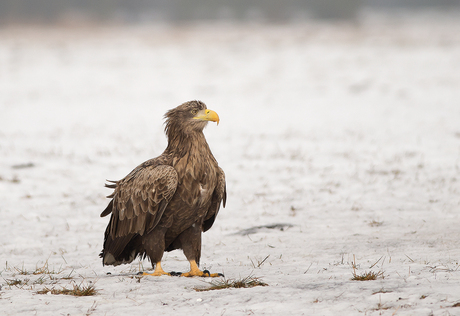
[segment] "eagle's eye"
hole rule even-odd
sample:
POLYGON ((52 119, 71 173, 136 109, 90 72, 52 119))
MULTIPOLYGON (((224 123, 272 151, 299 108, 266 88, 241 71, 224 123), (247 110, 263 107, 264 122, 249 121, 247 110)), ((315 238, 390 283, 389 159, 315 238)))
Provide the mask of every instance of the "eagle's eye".
POLYGON ((191 113, 194 115, 196 115, 198 111, 196 109, 192 109, 194 110, 191 110, 191 113))

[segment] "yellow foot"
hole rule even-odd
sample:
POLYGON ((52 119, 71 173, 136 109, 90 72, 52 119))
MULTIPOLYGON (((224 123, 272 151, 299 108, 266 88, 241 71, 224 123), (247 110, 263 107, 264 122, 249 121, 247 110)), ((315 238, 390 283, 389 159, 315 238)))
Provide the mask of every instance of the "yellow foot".
POLYGON ((200 277, 223 277, 224 275, 220 273, 215 273, 211 274, 208 270, 201 271, 198 267, 197 263, 193 260, 191 260, 190 262, 189 260, 190 266, 190 271, 186 273, 181 273, 180 276, 187 277, 199 276, 200 277))
POLYGON ((186 273, 183 273, 179 276, 188 277, 198 276, 201 277, 223 277, 224 275, 220 273, 213 273, 211 274, 208 270, 200 271, 202 270, 199 270, 195 271, 190 271, 186 273))
POLYGON ((155 271, 152 273, 143 272, 142 275, 147 276, 145 275, 154 276, 169 275, 171 274, 164 271, 155 271))
POLYGON ((143 272, 142 275, 159 276, 164 275, 168 275, 170 276, 171 274, 164 271, 161 266, 161 262, 157 262, 155 268, 154 272, 152 273, 143 272))

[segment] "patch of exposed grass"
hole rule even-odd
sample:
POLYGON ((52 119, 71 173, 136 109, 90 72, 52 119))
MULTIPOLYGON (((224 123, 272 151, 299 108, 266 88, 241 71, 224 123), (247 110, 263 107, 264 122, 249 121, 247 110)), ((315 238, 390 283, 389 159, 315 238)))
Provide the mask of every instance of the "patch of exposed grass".
MULTIPOLYGON (((352 261, 351 266, 353 269, 353 278, 350 280, 357 281, 364 281, 375 280, 380 277, 384 279, 383 271, 375 272, 371 271, 360 274, 357 273, 358 266, 356 263, 356 259, 354 254, 353 257, 353 263, 352 261)), ((384 257, 382 255, 375 263, 370 266, 370 270, 371 269, 384 257)))
POLYGON ((43 275, 41 276, 36 280, 32 283, 34 284, 41 284, 45 283, 45 276, 43 275))
POLYGON ((268 286, 268 284, 261 281, 260 278, 254 277, 250 275, 250 276, 240 279, 226 279, 213 281, 209 283, 211 286, 207 288, 195 288, 196 291, 203 291, 218 290, 230 288, 249 288, 257 286, 268 286))
POLYGON ((14 267, 14 271, 15 270, 17 274, 22 275, 28 275, 31 273, 25 269, 23 264, 22 268, 14 267))
POLYGON ((50 268, 47 260, 44 264, 44 265, 40 267, 36 267, 35 271, 34 271, 31 273, 35 275, 42 274, 59 274, 64 270, 61 268, 58 270, 54 270, 54 266, 51 270, 50 268))
POLYGON ((36 265, 35 269, 26 270, 23 262, 22 266, 8 266, 8 262, 7 262, 4 270, 0 271, 0 275, 3 271, 7 271, 11 277, 8 279, 4 279, 6 283, 10 288, 14 286, 21 289, 32 290, 39 294, 59 294, 77 296, 90 296, 95 295, 99 292, 91 281, 87 282, 83 279, 80 284, 73 281, 68 285, 57 285, 60 281, 67 280, 71 280, 75 278, 73 268, 70 272, 62 273, 66 270, 61 266, 57 269, 49 265, 48 260, 42 263, 36 265), (40 290, 36 291, 36 285, 40 290))
POLYGON ((22 280, 20 279, 9 279, 5 280, 7 285, 10 286, 20 286, 27 285, 29 281, 29 279, 22 280))
POLYGON ((48 260, 42 265, 44 266, 36 266, 35 270, 34 271, 30 271, 25 268, 23 263, 22 267, 14 267, 12 268, 8 267, 8 263, 6 263, 6 266, 5 271, 12 271, 14 275, 15 274, 22 275, 34 275, 49 274, 47 275, 56 274, 60 274, 64 269, 60 268, 57 270, 53 269, 55 268, 49 268, 48 260))
POLYGON ((44 287, 42 290, 37 291, 37 294, 46 294, 50 293, 56 295, 61 294, 65 295, 80 296, 92 296, 97 294, 98 290, 96 289, 94 284, 89 284, 85 285, 81 284, 80 285, 74 284, 72 289, 70 289, 63 287, 60 289, 44 287))
POLYGON ((377 273, 372 271, 361 273, 363 274, 357 274, 355 270, 353 272, 353 278, 350 280, 359 281, 364 281, 375 280, 380 277, 383 278, 383 272, 381 271, 377 272, 377 273))

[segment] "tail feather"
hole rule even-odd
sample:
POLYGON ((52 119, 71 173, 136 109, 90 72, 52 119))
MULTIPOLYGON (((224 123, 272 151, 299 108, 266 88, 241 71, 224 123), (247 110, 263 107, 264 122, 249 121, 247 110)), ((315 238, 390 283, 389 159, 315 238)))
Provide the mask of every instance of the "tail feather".
POLYGON ((102 258, 103 265, 112 265, 116 266, 122 264, 126 264, 131 262, 138 256, 145 257, 145 250, 142 244, 141 236, 137 234, 129 234, 125 236, 112 238, 110 234, 111 225, 112 221, 109 221, 109 224, 106 229, 103 249, 99 256, 102 258))

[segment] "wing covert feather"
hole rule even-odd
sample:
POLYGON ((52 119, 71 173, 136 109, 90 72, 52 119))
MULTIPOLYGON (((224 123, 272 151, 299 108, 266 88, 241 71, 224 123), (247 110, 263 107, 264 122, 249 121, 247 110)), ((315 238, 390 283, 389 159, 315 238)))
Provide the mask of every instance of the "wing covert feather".
MULTIPOLYGON (((173 196, 176 190, 178 182, 178 176, 176 171, 173 167, 166 165, 151 165, 140 169, 130 176, 118 181, 113 195, 112 206, 112 222, 110 235, 114 237, 120 237, 135 233, 142 235, 156 226, 160 220, 167 205, 173 196)), ((104 211, 103 214, 107 215, 109 212, 104 211)))

